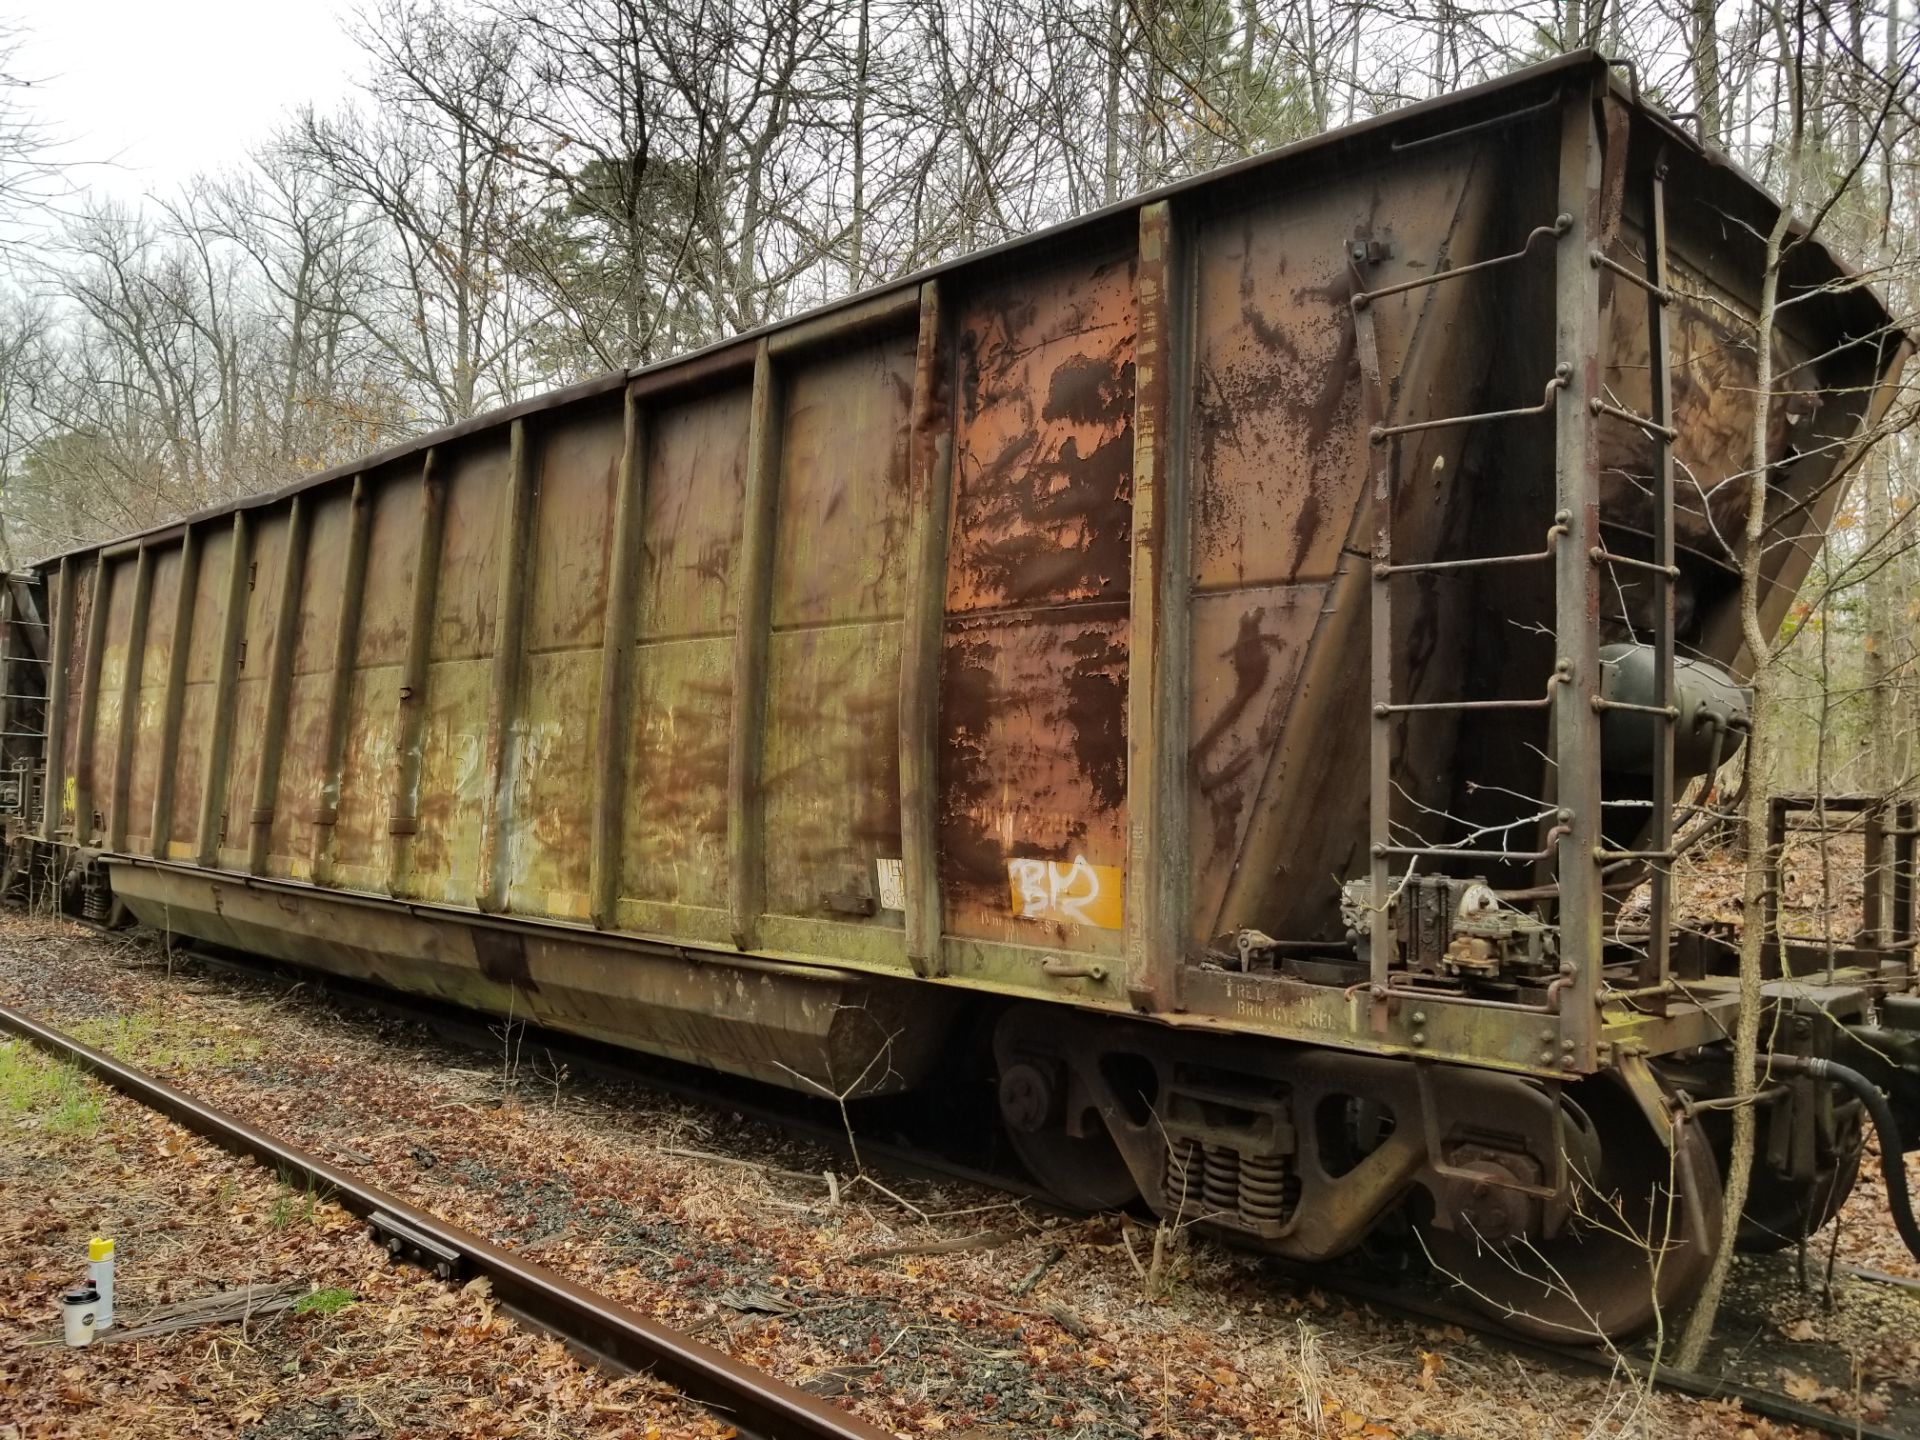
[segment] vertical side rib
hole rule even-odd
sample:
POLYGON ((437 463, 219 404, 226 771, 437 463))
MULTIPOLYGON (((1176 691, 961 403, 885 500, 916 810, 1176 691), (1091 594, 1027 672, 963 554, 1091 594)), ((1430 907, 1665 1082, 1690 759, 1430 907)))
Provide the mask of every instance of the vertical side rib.
POLYGON ((755 353, 740 568, 741 586, 735 641, 734 687, 728 794, 728 893, 734 942, 741 949, 752 949, 764 888, 764 813, 761 777, 764 743, 773 562, 783 418, 779 382, 764 339, 755 353))
POLYGON ((300 597, 308 551, 310 504, 298 494, 290 502, 289 523, 276 609, 275 628, 266 686, 261 754, 256 771, 250 814, 247 871, 256 875, 265 873, 283 758, 294 652, 296 647, 300 597))
POLYGON ((917 975, 936 976, 946 973, 942 951, 943 903, 938 867, 938 731, 940 662, 944 621, 953 435, 949 343, 938 280, 922 284, 910 429, 909 478, 910 531, 900 675, 899 760, 906 954, 917 975))

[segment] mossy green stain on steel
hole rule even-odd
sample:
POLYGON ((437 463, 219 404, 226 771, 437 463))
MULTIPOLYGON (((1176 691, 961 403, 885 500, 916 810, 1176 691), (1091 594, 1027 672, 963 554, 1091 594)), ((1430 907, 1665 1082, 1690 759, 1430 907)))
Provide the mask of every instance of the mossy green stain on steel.
POLYGON ((749 390, 736 385, 648 410, 633 656, 629 686, 620 872, 615 910, 618 925, 706 940, 719 936, 712 913, 726 906, 727 784, 730 759, 734 652, 747 457, 749 390))

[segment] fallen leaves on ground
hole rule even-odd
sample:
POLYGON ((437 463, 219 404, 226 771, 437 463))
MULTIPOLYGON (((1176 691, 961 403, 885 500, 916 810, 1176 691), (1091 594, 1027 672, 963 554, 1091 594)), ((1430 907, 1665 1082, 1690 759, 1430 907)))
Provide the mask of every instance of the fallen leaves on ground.
MULTIPOLYGON (((108 939, 59 922, 0 916, 0 996, 166 1076, 169 1080, 400 1195, 908 1436, 1075 1436, 1075 1440, 1443 1434, 1463 1440, 1643 1432, 1727 1440, 1752 1422, 1738 1412, 1530 1364, 1453 1328, 1413 1324, 1278 1276, 1260 1260, 1182 1233, 1169 1294, 1148 1301, 1128 1255, 1126 1218, 1061 1219, 968 1184, 886 1181, 908 1204, 822 1179, 835 1155, 724 1111, 611 1081, 561 1078, 553 1058, 451 1049, 412 1025, 360 1014, 304 988, 193 967, 139 938, 108 939), (1020 1238, 994 1248, 853 1265, 857 1254, 1012 1228, 1020 1238), (1012 1287, 1045 1261, 1039 1281, 1016 1296, 1012 1287)), ((490 1402, 443 1406, 435 1433, 490 1436, 495 1404, 514 1415, 556 1406, 597 1433, 646 1435, 653 1423, 554 1392, 547 1358, 528 1351, 488 1372, 490 1402)), ((479 1297, 441 1290, 383 1331, 461 1358, 506 1343, 499 1314, 479 1297)), ((411 1382, 374 1347, 356 1355, 367 1370, 338 1393, 358 1422, 397 1436, 407 1422, 390 1412, 411 1382)), ((225 1201, 227 1223, 242 1237, 268 1229, 276 1196, 244 1185, 225 1201)), ((170 1157, 153 1140, 136 1164, 185 1177, 217 1172, 196 1142, 170 1157)), ((372 1294, 370 1274, 308 1265, 315 1282, 372 1294)), ((356 1235, 313 1226, 314 1242, 365 1248, 356 1235)), ((263 1440, 309 1432, 258 1430, 263 1440)))

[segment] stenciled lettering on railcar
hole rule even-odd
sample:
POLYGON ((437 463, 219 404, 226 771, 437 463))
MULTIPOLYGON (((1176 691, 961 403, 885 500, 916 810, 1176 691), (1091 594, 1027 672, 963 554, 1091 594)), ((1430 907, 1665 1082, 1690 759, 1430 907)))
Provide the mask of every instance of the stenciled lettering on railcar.
POLYGON ((1219 980, 1226 1005, 1234 1016, 1274 1028, 1311 1031, 1346 1032, 1354 1028, 1352 1012, 1355 1002, 1351 995, 1347 996, 1342 1010, 1332 1009, 1305 987, 1280 983, 1265 977, 1221 975, 1219 980))
POLYGON ((1124 888, 1122 869, 1091 864, 1082 854, 1068 862, 1025 857, 1010 859, 1008 865, 1013 911, 1020 918, 1114 930, 1122 929, 1124 888))

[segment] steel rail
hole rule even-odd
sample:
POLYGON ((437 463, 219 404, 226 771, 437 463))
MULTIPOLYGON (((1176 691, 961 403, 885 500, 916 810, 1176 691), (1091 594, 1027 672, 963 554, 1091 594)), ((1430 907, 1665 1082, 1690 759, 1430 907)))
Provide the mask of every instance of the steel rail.
POLYGON ((533 1261, 518 1256, 472 1232, 442 1220, 228 1114, 5 1005, 0 1005, 0 1028, 84 1070, 112 1088, 236 1154, 299 1177, 363 1219, 379 1218, 405 1249, 419 1241, 429 1260, 448 1255, 491 1282, 494 1299, 535 1327, 558 1336, 607 1369, 623 1374, 644 1370, 719 1413, 753 1440, 893 1440, 889 1433, 805 1391, 756 1370, 724 1352, 652 1320, 533 1261))

